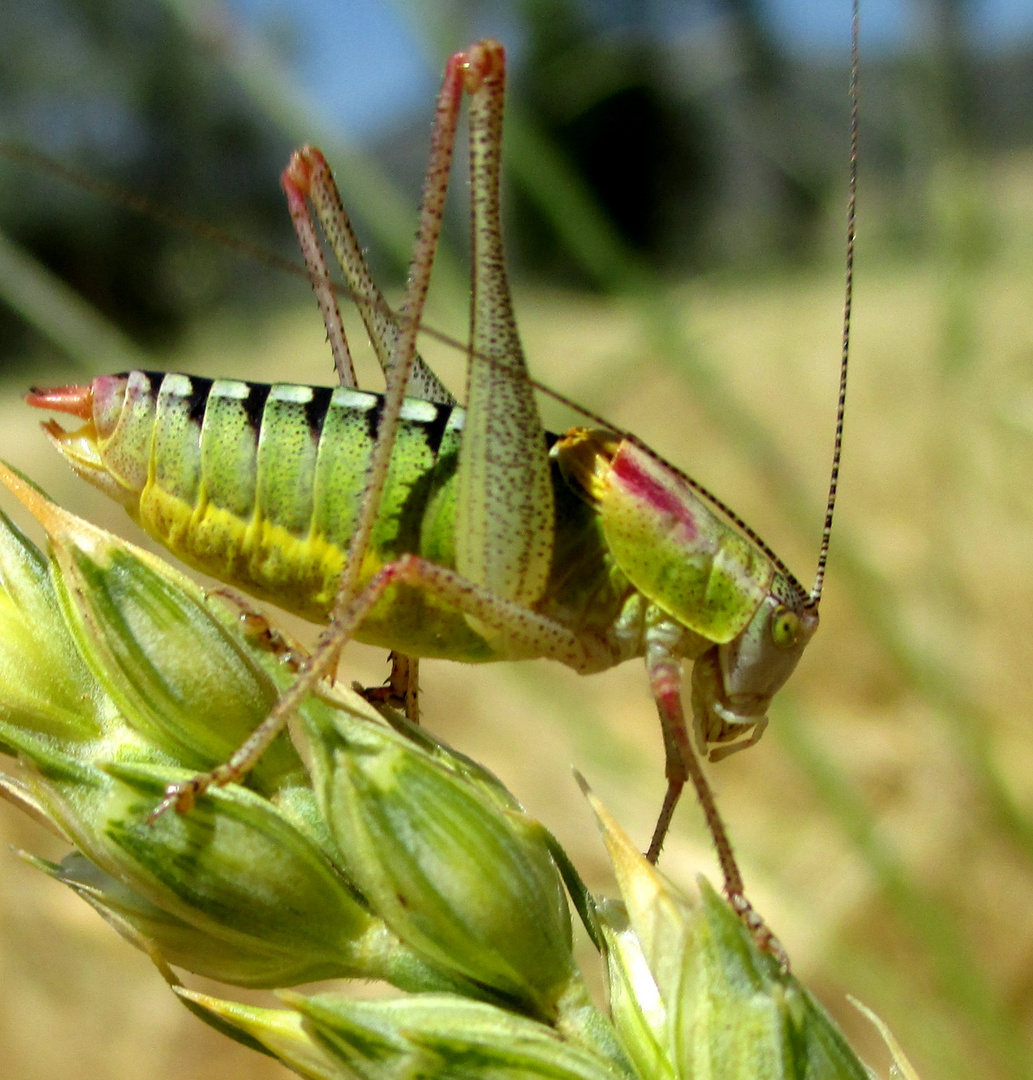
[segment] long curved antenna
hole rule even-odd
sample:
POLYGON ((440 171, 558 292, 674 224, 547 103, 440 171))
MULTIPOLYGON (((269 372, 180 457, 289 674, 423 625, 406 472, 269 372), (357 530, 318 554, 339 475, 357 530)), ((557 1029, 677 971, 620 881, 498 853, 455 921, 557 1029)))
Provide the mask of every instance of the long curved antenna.
POLYGON ((815 580, 809 596, 809 606, 818 607, 824 582, 838 486, 845 412, 852 307, 858 150, 859 4, 860 0, 853 0, 852 11, 850 100, 850 155, 848 193, 845 292, 840 381, 832 465, 825 518, 815 580))

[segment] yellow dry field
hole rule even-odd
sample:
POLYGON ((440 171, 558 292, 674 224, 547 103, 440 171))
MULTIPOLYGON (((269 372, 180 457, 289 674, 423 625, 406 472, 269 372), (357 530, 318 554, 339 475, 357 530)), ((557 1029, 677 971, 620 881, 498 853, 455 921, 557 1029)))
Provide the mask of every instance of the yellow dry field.
MULTIPOLYGON (((943 215, 941 252, 921 259, 876 257, 859 241, 852 377, 840 501, 819 633, 776 707, 761 745, 709 769, 754 902, 783 940, 800 975, 884 1076, 889 1066, 875 1035, 844 998, 850 992, 888 1022, 925 1080, 992 1080, 1033 1076, 1033 184, 1029 159, 1006 163, 968 191, 979 211, 978 244, 958 239, 971 222, 943 215)), ((832 258, 820 273, 759 283, 686 282, 661 298, 678 325, 660 334, 655 298, 615 302, 521 291, 517 299, 525 345, 535 376, 628 427, 731 504, 809 584, 814 569, 831 451, 841 312, 841 272, 832 258)), ((287 1075, 278 1066, 218 1038, 180 1007, 148 962, 67 891, 28 867, 5 845, 0 855, 0 1070, 6 1079, 221 1080, 287 1075)), ((585 679, 546 663, 469 667, 440 662, 423 665, 424 722, 466 753, 489 765, 560 839, 595 890, 613 890, 599 837, 570 771, 576 765, 631 835, 645 845, 663 792, 660 733, 641 663, 585 679)), ((302 304, 258 327, 212 326, 160 366, 238 377, 325 381, 328 367, 319 315, 302 304)), ((121 512, 71 478, 36 427, 39 417, 19 403, 20 386, 7 386, 2 411, 3 454, 70 508, 137 541, 141 534, 121 512)), ((717 872, 698 808, 686 797, 660 864, 675 881, 717 872)), ((64 854, 51 838, 4 804, 0 827, 5 842, 53 858, 64 854)), ((343 677, 376 684, 386 674, 383 653, 351 645, 342 662, 343 677)), ((461 358, 428 349, 461 391, 461 358)), ((550 423, 574 422, 548 406, 550 423)))

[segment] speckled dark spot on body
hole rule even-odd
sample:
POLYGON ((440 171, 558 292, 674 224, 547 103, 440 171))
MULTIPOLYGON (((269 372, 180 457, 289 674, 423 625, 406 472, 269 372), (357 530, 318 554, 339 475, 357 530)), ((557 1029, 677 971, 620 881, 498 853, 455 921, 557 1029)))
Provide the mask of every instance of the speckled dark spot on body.
POLYGON ((436 456, 441 443, 449 420, 455 406, 450 406, 435 404, 435 415, 433 420, 427 421, 422 425, 426 442, 432 454, 436 456))
POLYGON ((248 383, 248 395, 242 402, 245 415, 253 432, 258 433, 260 429, 266 403, 271 388, 269 384, 263 383, 248 383))
POLYGON ((321 386, 313 386, 311 400, 306 404, 305 409, 306 420, 313 438, 318 439, 322 431, 333 393, 333 388, 321 386))
POLYGON ((188 419, 199 426, 203 420, 204 415, 213 383, 211 379, 200 377, 190 376, 191 391, 187 398, 188 414, 188 419))
POLYGON ((365 412, 365 416, 369 440, 375 443, 384 406, 384 395, 378 394, 376 397, 376 402, 374 406, 365 412))

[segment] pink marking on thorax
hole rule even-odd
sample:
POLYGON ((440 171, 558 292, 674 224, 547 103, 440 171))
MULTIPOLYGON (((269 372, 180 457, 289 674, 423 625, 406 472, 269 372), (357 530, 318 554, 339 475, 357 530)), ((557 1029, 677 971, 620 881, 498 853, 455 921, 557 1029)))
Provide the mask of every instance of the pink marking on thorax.
POLYGON ((637 499, 655 509, 658 513, 674 519, 684 530, 686 540, 694 540, 699 532, 697 520, 682 495, 665 487, 657 477, 648 472, 622 447, 612 460, 612 476, 637 499))

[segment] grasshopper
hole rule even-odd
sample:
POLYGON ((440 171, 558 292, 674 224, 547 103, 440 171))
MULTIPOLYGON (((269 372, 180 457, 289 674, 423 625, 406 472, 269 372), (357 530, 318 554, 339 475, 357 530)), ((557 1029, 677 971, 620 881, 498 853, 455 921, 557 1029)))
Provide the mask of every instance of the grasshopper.
MULTIPOLYGON (((415 676, 404 677, 403 657, 441 657, 470 662, 546 657, 586 675, 643 656, 664 735, 667 789, 647 855, 656 862, 685 782, 691 780, 713 837, 729 901, 758 936, 778 948, 749 903, 722 819, 690 738, 683 702, 682 662, 692 660, 692 729, 698 753, 715 761, 757 743, 767 723, 766 711, 816 630, 839 464, 846 372, 844 349, 833 473, 815 585, 806 591, 766 544, 720 501, 629 434, 599 420, 557 436, 543 430, 518 335, 503 261, 499 187, 505 61, 501 45, 487 39, 450 58, 439 94, 417 237, 404 301, 398 313, 388 309, 370 276, 325 161, 313 147, 298 151, 283 175, 283 184, 329 337, 341 385, 334 390, 133 372, 29 394, 29 404, 82 418, 84 427, 69 433, 52 420, 43 427, 76 472, 121 502, 146 530, 189 564, 326 626, 294 683, 266 720, 224 766, 168 791, 158 810, 187 810, 210 785, 240 780, 318 680, 330 674, 343 644, 352 637, 392 649, 411 698, 415 676), (472 246, 472 293, 466 406, 461 409, 415 352, 449 178, 462 97, 469 97, 472 246), (387 379, 383 395, 358 391, 337 304, 308 205, 313 206, 345 275, 387 379)), ((852 236, 847 275, 849 316, 852 236)))

